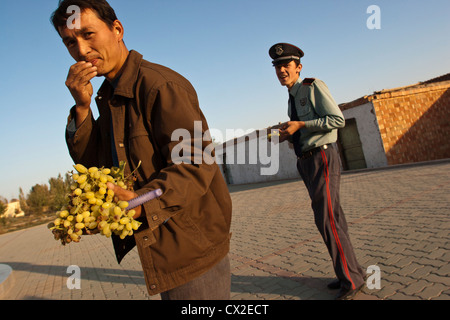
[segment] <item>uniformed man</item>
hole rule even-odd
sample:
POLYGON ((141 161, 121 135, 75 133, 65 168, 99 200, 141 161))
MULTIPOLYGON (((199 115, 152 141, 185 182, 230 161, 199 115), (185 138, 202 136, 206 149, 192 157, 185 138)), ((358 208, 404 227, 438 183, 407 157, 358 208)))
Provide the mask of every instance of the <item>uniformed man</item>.
POLYGON ((288 114, 291 120, 281 125, 280 132, 280 142, 288 139, 293 143, 295 152, 298 158, 297 163, 297 168, 308 190, 312 203, 316 225, 323 238, 332 259, 337 279, 327 286, 332 289, 341 289, 335 298, 340 300, 353 298, 364 285, 364 273, 357 260, 349 236, 345 216, 340 204, 339 192, 340 180, 340 156, 332 144, 336 142, 338 129, 344 127, 345 123, 343 115, 324 82, 318 79, 312 78, 300 79, 300 73, 302 69, 301 58, 305 55, 301 49, 293 45, 285 43, 277 43, 270 48, 269 54, 273 61, 277 76, 282 86, 287 86, 289 93, 289 99, 288 114))

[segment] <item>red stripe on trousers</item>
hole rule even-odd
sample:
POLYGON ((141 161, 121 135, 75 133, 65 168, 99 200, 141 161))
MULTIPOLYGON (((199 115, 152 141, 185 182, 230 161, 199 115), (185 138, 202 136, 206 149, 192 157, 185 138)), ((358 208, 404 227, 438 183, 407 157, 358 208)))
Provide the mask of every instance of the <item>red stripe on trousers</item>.
POLYGON ((340 242, 335 224, 332 206, 331 197, 329 186, 329 172, 327 158, 325 153, 322 149, 321 152, 322 158, 325 165, 325 170, 324 174, 326 182, 327 193, 328 207, 329 218, 333 234, 338 247, 338 251, 339 251, 345 272, 352 285, 353 291, 356 287, 353 282, 350 276, 345 256, 340 242))

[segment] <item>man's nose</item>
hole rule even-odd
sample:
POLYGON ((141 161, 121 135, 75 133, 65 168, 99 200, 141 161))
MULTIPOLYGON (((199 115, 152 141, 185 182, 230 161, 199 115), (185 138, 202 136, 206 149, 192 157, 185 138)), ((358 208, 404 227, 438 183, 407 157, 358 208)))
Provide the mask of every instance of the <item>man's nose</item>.
POLYGON ((78 56, 80 60, 81 61, 85 61, 87 56, 88 56, 91 51, 91 49, 89 45, 86 41, 82 40, 79 40, 78 43, 78 56))
POLYGON ((278 73, 284 73, 286 69, 284 66, 278 66, 276 69, 278 73))

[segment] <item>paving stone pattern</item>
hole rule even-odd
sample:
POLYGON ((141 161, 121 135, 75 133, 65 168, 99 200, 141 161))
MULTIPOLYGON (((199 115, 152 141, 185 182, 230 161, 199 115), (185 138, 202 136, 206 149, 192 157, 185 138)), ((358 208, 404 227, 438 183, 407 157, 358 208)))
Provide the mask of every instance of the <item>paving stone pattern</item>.
MULTIPOLYGON (((380 289, 366 287, 355 299, 365 300, 450 299, 450 160, 392 167, 382 170, 364 170, 343 174, 341 184, 342 205, 349 225, 349 231, 358 259, 363 268, 378 266, 380 271, 380 289)), ((335 278, 330 259, 315 225, 306 189, 300 180, 285 181, 230 187, 233 203, 232 240, 230 253, 232 276, 232 300, 332 300, 336 292, 326 288, 326 284, 335 278)), ((141 299, 160 300, 160 296, 148 296, 136 248, 119 264, 115 261, 111 240, 99 235, 83 237, 80 243, 63 246, 53 238, 46 225, 0 235, 0 264, 6 264, 14 270, 11 274, 13 284, 0 299, 127 300, 141 299), (81 289, 69 289, 66 284, 71 274, 67 272, 69 265, 78 265, 81 271, 81 289)))

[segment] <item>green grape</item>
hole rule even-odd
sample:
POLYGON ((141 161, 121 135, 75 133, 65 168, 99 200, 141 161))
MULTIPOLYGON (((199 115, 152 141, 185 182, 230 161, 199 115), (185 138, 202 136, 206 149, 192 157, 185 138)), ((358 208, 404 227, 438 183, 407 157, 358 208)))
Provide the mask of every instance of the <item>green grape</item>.
POLYGON ((89 173, 93 175, 97 172, 98 172, 99 169, 96 167, 90 167, 88 170, 89 173))
POLYGON ((141 223, 136 220, 134 220, 131 222, 132 228, 133 230, 137 230, 139 227, 141 223))
POLYGON ((109 209, 111 206, 111 201, 106 201, 108 202, 105 202, 102 204, 102 208, 105 209, 109 209))
POLYGON ((87 175, 83 174, 84 175, 80 175, 77 180, 76 180, 79 185, 80 185, 81 189, 85 189, 84 188, 85 185, 82 185, 86 182, 87 178, 87 175), (82 186, 84 187, 81 187, 82 186))
POLYGON ((130 222, 130 219, 127 217, 123 217, 125 218, 120 219, 120 224, 125 225, 130 222))
POLYGON ((87 228, 92 230, 98 227, 98 223, 95 221, 91 222, 90 222, 88 226, 89 227, 87 228))
POLYGON ((116 222, 112 222, 110 226, 110 228, 112 231, 116 230, 119 226, 120 225, 116 222))
POLYGON ((118 217, 122 216, 122 211, 120 207, 119 206, 115 206, 113 210, 113 213, 114 217, 116 216, 120 216, 118 217))
POLYGON ((69 213, 67 210, 64 210, 60 212, 59 215, 60 218, 64 218, 68 217, 69 213))
POLYGON ((77 164, 73 166, 79 173, 85 173, 89 170, 86 167, 81 164, 77 164))
POLYGON ((120 235, 120 237, 122 240, 125 239, 125 238, 128 234, 128 230, 124 229, 120 235))
POLYGON ((128 211, 127 215, 131 220, 136 214, 135 210, 130 210, 131 211, 128 211))
POLYGON ((128 207, 129 205, 127 201, 119 201, 118 204, 121 209, 124 209, 128 207))
POLYGON ((85 228, 85 224, 81 222, 75 224, 75 228, 81 230, 85 228))
POLYGON ((105 221, 106 222, 103 226, 102 229, 102 233, 105 235, 111 232, 110 225, 111 224, 109 224, 105 221))

